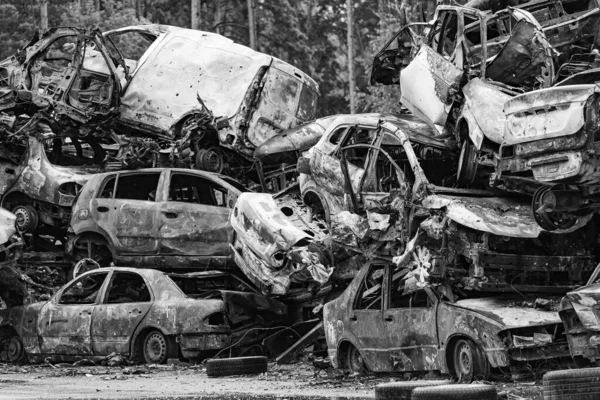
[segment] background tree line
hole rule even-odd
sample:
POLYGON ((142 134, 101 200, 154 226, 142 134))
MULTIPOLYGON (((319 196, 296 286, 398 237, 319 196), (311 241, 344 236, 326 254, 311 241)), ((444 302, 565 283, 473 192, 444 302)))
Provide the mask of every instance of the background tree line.
MULTIPOLYGON (((46 2, 48 26, 71 26, 94 27, 104 30, 130 25, 149 23, 166 24, 189 28, 193 22, 202 30, 219 33, 245 45, 250 44, 248 7, 251 3, 255 24, 257 50, 273 55, 296 66, 314 78, 320 86, 321 95, 318 106, 318 115, 323 116, 349 112, 348 40, 347 2, 339 0, 106 0, 0 0, 0 60, 10 56, 31 39, 35 29, 41 27, 42 3, 46 2), (192 11, 196 12, 197 21, 192 21, 192 11)), ((391 112, 399 110, 398 96, 388 87, 370 87, 368 83, 371 61, 374 55, 400 26, 401 20, 430 18, 437 0, 353 0, 352 29, 356 112, 391 112)))

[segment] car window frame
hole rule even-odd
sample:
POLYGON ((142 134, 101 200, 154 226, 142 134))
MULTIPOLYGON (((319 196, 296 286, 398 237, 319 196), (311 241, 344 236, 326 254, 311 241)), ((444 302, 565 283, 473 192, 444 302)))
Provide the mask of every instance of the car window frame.
MULTIPOLYGON (((417 291, 421 291, 425 293, 431 306, 419 307, 409 307, 391 308, 391 297, 393 285, 392 284, 394 273, 393 267, 396 266, 390 263, 387 265, 388 273, 384 275, 384 283, 385 299, 384 304, 382 310, 386 312, 398 310, 411 310, 415 309, 420 310, 435 310, 439 301, 438 297, 434 293, 432 289, 426 286, 420 289, 416 290, 410 293, 416 293, 417 291)), ((405 274, 397 279, 401 280, 406 274, 405 274)), ((409 293, 405 294, 408 295, 409 293)))
POLYGON ((369 267, 365 266, 367 268, 367 272, 362 275, 362 278, 352 299, 350 306, 350 311, 361 311, 384 312, 385 300, 387 296, 385 289, 386 276, 387 276, 389 269, 389 262, 373 261, 367 266, 369 267), (357 304, 363 299, 359 300, 359 295, 363 295, 361 294, 364 293, 363 287, 366 279, 372 272, 375 267, 383 267, 383 272, 381 286, 380 307, 375 309, 371 308, 357 308, 357 304))
MULTIPOLYGON (((144 201, 150 203, 156 203, 160 201, 158 197, 162 195, 162 191, 164 176, 164 171, 138 170, 132 171, 121 171, 113 175, 106 179, 103 183, 110 179, 111 177, 116 175, 115 185, 113 188, 113 197, 110 199, 125 201, 129 200, 134 201, 144 201), (118 187, 121 176, 138 175, 156 174, 157 172, 159 175, 156 191, 155 201, 146 200, 132 199, 128 199, 116 198, 116 191, 118 187)), ((100 189, 105 187, 102 184, 98 186, 98 189, 94 198, 99 199, 100 189)), ((108 199, 107 197, 102 199, 108 199)))
POLYGON ((106 284, 106 287, 104 291, 100 300, 99 304, 106 305, 111 305, 138 304, 153 303, 155 299, 155 296, 151 286, 145 276, 135 271, 116 270, 111 272, 112 273, 106 284), (150 300, 146 301, 115 303, 108 303, 108 296, 114 280, 118 273, 127 273, 136 274, 142 278, 149 292, 150 296, 150 300))
MULTIPOLYGON (((163 201, 170 203, 178 203, 199 206, 233 209, 233 207, 230 208, 227 203, 227 200, 231 194, 235 195, 237 198, 239 195, 236 189, 225 181, 221 179, 216 179, 212 176, 201 174, 196 174, 190 171, 182 170, 170 170, 164 186, 165 190, 164 195, 165 196, 163 201), (197 178, 204 179, 226 190, 224 202, 224 205, 210 205, 199 203, 194 203, 169 199, 169 194, 171 182, 174 174, 188 175, 197 178)), ((159 201, 157 196, 157 202, 159 201)))
POLYGON ((100 304, 106 292, 107 283, 111 277, 113 272, 112 270, 107 271, 105 270, 94 270, 81 275, 75 279, 68 283, 62 288, 58 291, 51 301, 53 305, 60 306, 85 306, 96 305, 100 304), (60 302, 64 293, 75 284, 82 280, 86 276, 90 276, 101 273, 106 273, 107 275, 99 290, 100 292, 99 296, 97 296, 94 303, 80 304, 63 304, 60 302))

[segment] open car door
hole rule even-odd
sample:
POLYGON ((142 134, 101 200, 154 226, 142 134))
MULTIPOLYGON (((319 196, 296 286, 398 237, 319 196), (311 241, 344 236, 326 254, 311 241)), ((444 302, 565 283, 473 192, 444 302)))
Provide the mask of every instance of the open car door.
POLYGON ((420 23, 412 23, 404 26, 391 38, 375 56, 373 62, 371 71, 370 84, 380 83, 386 85, 395 85, 399 84, 400 73, 403 68, 407 66, 413 57, 416 49, 418 49, 418 40, 419 36, 412 28, 422 28, 430 25, 427 23, 418 22, 420 23))

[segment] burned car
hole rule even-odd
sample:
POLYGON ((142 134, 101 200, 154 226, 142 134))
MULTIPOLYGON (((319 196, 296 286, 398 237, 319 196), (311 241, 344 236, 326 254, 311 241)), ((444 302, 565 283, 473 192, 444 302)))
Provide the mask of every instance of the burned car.
POLYGON ((73 259, 92 258, 105 267, 112 261, 118 265, 149 266, 168 269, 187 268, 226 268, 234 266, 229 246, 233 233, 229 219, 231 211, 240 193, 247 190, 231 178, 203 171, 180 169, 157 168, 132 171, 122 171, 93 175, 80 191, 72 215, 66 251, 73 259))
POLYGON ((100 172, 103 168, 106 157, 117 152, 119 146, 106 143, 106 140, 97 138, 92 135, 82 138, 75 136, 54 134, 47 125, 31 119, 21 127, 19 135, 6 135, 0 145, 0 167, 4 172, 0 181, 1 205, 17 215, 17 227, 21 233, 46 233, 63 240, 71 218, 71 211, 76 195, 92 174, 100 172))
POLYGON ((499 189, 528 196, 537 223, 547 230, 570 228, 575 224, 579 216, 592 214, 596 208, 594 179, 590 176, 595 167, 594 148, 594 134, 597 109, 593 85, 598 75, 596 68, 600 65, 595 40, 600 12, 600 2, 594 1, 549 0, 530 2, 490 14, 468 7, 439 6, 433 22, 420 37, 413 30, 414 24, 403 27, 375 58, 371 78, 373 83, 400 84, 402 104, 441 133, 453 133, 462 151, 458 164, 458 181, 461 186, 486 188, 491 185, 499 189))
POLYGON ((248 163, 255 148, 277 133, 314 118, 318 88, 315 82, 303 72, 280 60, 238 44, 222 36, 212 33, 161 25, 143 25, 122 28, 102 34, 96 30, 64 27, 40 32, 18 53, 0 63, 0 82, 9 89, 31 91, 47 100, 54 113, 54 120, 62 126, 71 125, 83 126, 84 131, 113 128, 120 134, 140 135, 156 139, 164 150, 170 149, 186 158, 193 153, 192 162, 198 169, 221 172, 227 163, 248 163))
POLYGON ((62 287, 49 301, 17 306, 0 311, 0 330, 7 362, 41 362, 48 358, 57 360, 100 359, 114 352, 150 363, 164 363, 170 358, 178 358, 180 353, 185 358, 203 358, 233 344, 251 327, 267 327, 286 318, 286 307, 278 302, 257 294, 246 284, 217 271, 200 274, 177 274, 171 276, 153 269, 103 268, 86 273, 62 287))
POLYGON ((574 226, 551 233, 537 225, 525 200, 486 190, 456 188, 456 151, 451 137, 442 138, 410 116, 389 116, 372 114, 342 116, 333 123, 320 141, 299 160, 299 180, 303 201, 327 222, 335 240, 350 247, 359 248, 373 259, 388 259, 402 254, 405 244, 421 230, 426 233, 419 247, 418 264, 439 284, 448 287, 440 289, 451 299, 472 291, 503 292, 540 292, 563 294, 586 281, 594 269, 594 244, 597 239, 597 220, 588 215, 580 217, 574 226))
POLYGON ((562 300, 560 304, 559 314, 564 325, 564 329, 569 345, 571 355, 576 362, 583 365, 597 365, 600 360, 600 320, 599 316, 600 302, 600 284, 597 277, 600 273, 600 264, 596 269, 586 285, 568 293, 562 300))
POLYGON ((450 301, 430 286, 419 286, 411 276, 410 269, 390 262, 372 262, 365 265, 342 295, 324 306, 324 326, 330 360, 334 367, 348 369, 353 373, 378 372, 402 372, 434 370, 452 374, 462 380, 486 380, 492 368, 511 367, 511 371, 518 371, 531 362, 570 356, 560 319, 555 311, 543 311, 521 306, 524 298, 519 295, 507 295, 450 301))
POLYGON ((299 208, 293 204, 287 204, 291 199, 279 199, 263 193, 241 193, 231 215, 231 224, 235 232, 231 246, 236 264, 253 283, 265 294, 276 296, 284 296, 298 288, 305 287, 307 292, 316 292, 329 281, 334 269, 331 255, 324 244, 325 232, 312 221, 306 221, 303 216, 297 214, 299 208))

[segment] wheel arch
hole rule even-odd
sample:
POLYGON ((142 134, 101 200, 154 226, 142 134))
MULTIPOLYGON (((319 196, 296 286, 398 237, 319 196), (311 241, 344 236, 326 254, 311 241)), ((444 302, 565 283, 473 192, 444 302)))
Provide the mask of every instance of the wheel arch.
POLYGON ((14 190, 4 194, 1 199, 0 206, 7 209, 11 210, 12 208, 10 205, 13 201, 19 202, 23 202, 31 204, 36 201, 32 197, 19 190, 14 190))
POLYGON ((165 331, 165 329, 157 325, 152 324, 150 325, 139 326, 134 333, 131 338, 129 346, 130 350, 130 355, 138 359, 143 359, 142 351, 143 341, 147 334, 155 330, 160 332, 166 337, 175 337, 175 334, 165 331))

